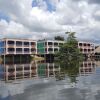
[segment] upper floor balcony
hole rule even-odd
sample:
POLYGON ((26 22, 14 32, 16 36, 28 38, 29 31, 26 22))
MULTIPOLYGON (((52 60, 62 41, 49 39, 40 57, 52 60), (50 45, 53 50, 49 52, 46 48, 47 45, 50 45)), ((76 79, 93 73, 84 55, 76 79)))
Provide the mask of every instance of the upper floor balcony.
POLYGON ((35 48, 36 47, 36 43, 35 42, 23 41, 16 41, 11 40, 7 41, 7 46, 10 47, 15 47, 13 46, 18 47, 30 47, 35 48))

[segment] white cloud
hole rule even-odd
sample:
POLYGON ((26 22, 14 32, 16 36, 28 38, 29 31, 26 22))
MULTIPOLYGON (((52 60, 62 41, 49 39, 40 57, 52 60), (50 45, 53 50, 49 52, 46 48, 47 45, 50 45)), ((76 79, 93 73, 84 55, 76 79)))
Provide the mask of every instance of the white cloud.
POLYGON ((38 39, 44 34, 42 33, 47 33, 47 35, 46 36, 51 38, 56 35, 61 35, 61 32, 64 36, 64 32, 70 30, 68 29, 72 29, 72 31, 76 31, 77 33, 77 37, 81 39, 86 39, 95 40, 99 37, 100 37, 99 33, 100 29, 100 23, 99 18, 100 14, 99 5, 87 2, 89 1, 87 0, 76 0, 79 2, 75 2, 72 0, 50 0, 47 2, 51 2, 52 5, 56 7, 56 10, 51 12, 47 10, 47 6, 45 1, 41 0, 39 0, 39 3, 37 7, 32 7, 32 0, 20 0, 22 1, 16 0, 10 0, 10 2, 7 1, 9 0, 0 0, 0 11, 8 14, 10 18, 10 22, 9 23, 4 20, 1 20, 0 23, 0 34, 3 38, 5 36, 20 37, 24 37, 29 38, 38 39), (61 2, 58 2, 59 1, 61 2))
POLYGON ((26 37, 24 36, 29 33, 28 29, 23 26, 23 25, 19 23, 15 23, 14 21, 10 21, 9 23, 4 20, 1 20, 0 23, 0 34, 1 32, 0 36, 1 34, 3 38, 8 37, 20 37, 18 38, 22 37, 26 37))

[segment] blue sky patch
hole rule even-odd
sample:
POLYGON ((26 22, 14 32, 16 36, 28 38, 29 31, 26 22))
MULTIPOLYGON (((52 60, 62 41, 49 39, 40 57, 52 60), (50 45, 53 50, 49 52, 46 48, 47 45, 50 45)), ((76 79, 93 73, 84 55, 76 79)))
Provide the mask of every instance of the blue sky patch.
MULTIPOLYGON (((52 4, 49 0, 44 0, 42 1, 46 2, 47 8, 47 10, 51 12, 56 10, 56 7, 53 5, 52 4)), ((37 0, 33 0, 32 5, 32 7, 38 7, 39 5, 39 1, 37 0)))
POLYGON ((0 20, 3 19, 7 21, 8 23, 10 20, 10 18, 5 14, 1 12, 0 13, 0 20))
POLYGON ((56 10, 56 7, 54 5, 53 6, 49 0, 43 0, 46 2, 47 6, 47 10, 51 12, 56 10))
POLYGON ((38 1, 37 0, 33 0, 32 5, 32 7, 34 7, 38 6, 38 1))

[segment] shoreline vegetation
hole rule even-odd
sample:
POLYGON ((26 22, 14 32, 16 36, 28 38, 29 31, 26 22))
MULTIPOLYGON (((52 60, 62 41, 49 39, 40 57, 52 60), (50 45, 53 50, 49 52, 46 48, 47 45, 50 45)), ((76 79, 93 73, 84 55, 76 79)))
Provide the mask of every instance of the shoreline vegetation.
POLYGON ((75 36, 75 32, 65 32, 67 33, 64 33, 68 35, 66 41, 60 48, 60 49, 58 53, 56 53, 56 58, 57 58, 59 62, 64 63, 65 63, 65 65, 69 64, 73 61, 82 61, 83 60, 83 56, 78 47, 78 41, 75 36))
POLYGON ((67 74, 70 78, 71 82, 76 82, 76 77, 79 73, 79 70, 80 62, 83 61, 83 56, 78 47, 78 42, 75 36, 75 32, 66 32, 67 36, 68 35, 65 43, 60 47, 59 52, 57 52, 55 56, 56 56, 56 61, 59 62, 60 65, 65 74, 67 74), (71 76, 76 75, 73 77, 71 76))

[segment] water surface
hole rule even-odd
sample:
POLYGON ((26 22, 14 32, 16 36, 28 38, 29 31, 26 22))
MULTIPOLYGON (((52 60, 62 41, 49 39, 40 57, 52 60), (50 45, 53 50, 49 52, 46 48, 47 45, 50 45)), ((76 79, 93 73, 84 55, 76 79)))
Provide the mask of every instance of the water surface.
POLYGON ((81 63, 79 68, 78 71, 76 71, 75 75, 71 74, 73 75, 69 74, 74 71, 71 70, 73 70, 72 68, 67 70, 67 71, 62 70, 61 66, 58 63, 34 62, 29 63, 25 64, 6 64, 5 67, 2 63, 0 66, 0 100, 100 100, 100 67, 99 62, 93 61, 85 61, 81 63))

